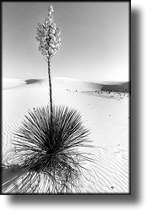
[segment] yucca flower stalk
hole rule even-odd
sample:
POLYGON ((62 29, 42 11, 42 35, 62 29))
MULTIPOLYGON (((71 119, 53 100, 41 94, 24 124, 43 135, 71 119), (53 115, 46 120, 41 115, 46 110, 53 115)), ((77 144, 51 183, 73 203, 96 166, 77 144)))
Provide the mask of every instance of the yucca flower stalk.
POLYGON ((53 15, 54 9, 53 11, 53 6, 49 5, 48 10, 48 15, 45 19, 42 24, 38 23, 37 30, 37 34, 36 39, 39 43, 39 50, 45 58, 47 60, 48 68, 49 87, 50 92, 49 95, 50 109, 51 117, 51 121, 52 123, 53 110, 52 105, 53 107, 52 96, 52 92, 51 73, 51 68, 50 70, 51 59, 56 53, 59 49, 61 44, 61 32, 59 28, 56 25, 54 21, 53 15))

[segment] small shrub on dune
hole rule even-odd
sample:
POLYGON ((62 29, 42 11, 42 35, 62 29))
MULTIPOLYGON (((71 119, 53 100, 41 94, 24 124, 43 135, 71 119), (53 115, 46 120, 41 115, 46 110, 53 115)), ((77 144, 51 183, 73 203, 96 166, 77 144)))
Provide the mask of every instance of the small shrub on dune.
POLYGON ((80 184, 80 179, 84 169, 84 163, 92 160, 89 156, 79 150, 83 147, 90 146, 88 138, 88 130, 82 125, 81 116, 76 110, 61 106, 57 107, 53 106, 52 123, 51 120, 51 114, 50 110, 48 106, 40 108, 37 108, 32 111, 29 111, 23 122, 21 126, 15 134, 14 144, 15 148, 15 154, 12 161, 19 165, 21 173, 12 180, 3 186, 4 192, 19 193, 62 193, 77 192, 80 184))

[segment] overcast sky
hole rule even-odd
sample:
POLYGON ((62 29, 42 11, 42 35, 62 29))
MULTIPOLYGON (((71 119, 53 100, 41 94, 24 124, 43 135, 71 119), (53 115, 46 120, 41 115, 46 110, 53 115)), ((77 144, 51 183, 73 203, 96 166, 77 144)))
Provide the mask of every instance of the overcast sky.
MULTIPOLYGON (((54 6, 54 16, 55 22, 62 32, 62 44, 60 49, 52 59, 51 68, 52 72, 52 76, 68 77, 91 81, 129 81, 129 75, 129 14, 128 3, 124 2, 60 2, 53 2, 49 4, 54 6)), ((36 27, 38 22, 42 23, 47 14, 48 3, 44 2, 24 2, 20 3, 14 2, 4 2, 2 9, 2 38, 3 68, 3 77, 12 78, 20 78, 24 79, 29 78, 38 78, 47 77, 47 64, 38 50, 38 43, 35 38, 36 34, 36 27)))

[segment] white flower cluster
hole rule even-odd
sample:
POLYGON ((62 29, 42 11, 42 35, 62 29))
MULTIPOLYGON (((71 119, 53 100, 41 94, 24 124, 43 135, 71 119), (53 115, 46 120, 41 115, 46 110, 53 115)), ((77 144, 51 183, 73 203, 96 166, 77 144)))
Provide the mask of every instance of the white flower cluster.
POLYGON ((39 40, 39 49, 43 55, 47 57, 47 58, 51 58, 60 48, 61 44, 61 32, 59 28, 58 28, 54 22, 53 15, 52 13, 54 12, 53 8, 54 7, 50 5, 48 9, 48 15, 43 22, 43 24, 38 23, 37 30, 37 34, 36 38, 38 42, 39 40))

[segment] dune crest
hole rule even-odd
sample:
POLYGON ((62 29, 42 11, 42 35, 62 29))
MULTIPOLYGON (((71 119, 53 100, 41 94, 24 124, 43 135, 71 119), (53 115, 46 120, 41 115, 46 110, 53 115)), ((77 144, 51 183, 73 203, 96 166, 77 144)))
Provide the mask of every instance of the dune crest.
POLYGON ((25 80, 19 79, 14 79, 10 78, 12 79, 4 78, 3 77, 2 84, 2 89, 5 90, 18 87, 22 86, 26 84, 25 80))
MULTIPOLYGON (((74 91, 106 91, 123 92, 129 92, 129 83, 127 82, 111 82, 107 81, 103 82, 93 82, 81 80, 69 78, 59 77, 52 77, 52 82, 53 86, 57 88, 57 87, 74 91)), ((41 79, 31 79, 25 80, 26 84, 32 84, 37 83, 43 86, 47 84, 48 83, 48 79, 47 78, 43 78, 41 79)))
MULTIPOLYGON (((55 88, 59 88, 66 89, 73 91, 105 91, 124 92, 129 92, 129 83, 127 82, 111 82, 107 81, 103 82, 94 82, 86 81, 75 79, 60 77, 52 77, 52 83, 55 88)), ((3 90, 9 89, 22 86, 25 85, 29 85, 37 83, 38 84, 42 86, 45 86, 48 82, 48 78, 32 79, 22 80, 24 79, 8 79, 4 78, 3 81, 3 90)))

